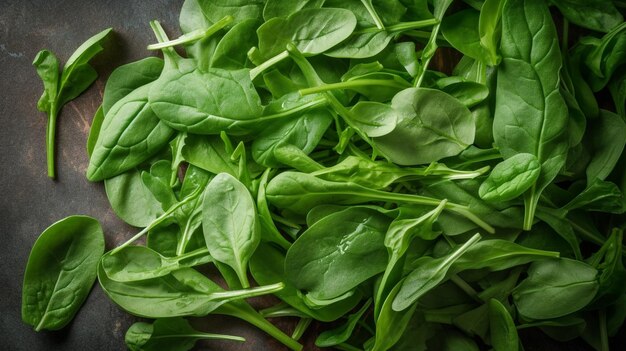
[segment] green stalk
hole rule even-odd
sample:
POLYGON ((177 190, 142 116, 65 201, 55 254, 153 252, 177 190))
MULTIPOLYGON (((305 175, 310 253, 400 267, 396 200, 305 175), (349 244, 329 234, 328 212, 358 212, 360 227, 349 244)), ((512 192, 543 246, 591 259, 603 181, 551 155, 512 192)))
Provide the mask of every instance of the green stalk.
POLYGON ((186 247, 190 239, 192 234, 190 226, 192 217, 190 217, 187 221, 180 240, 179 240, 176 251, 176 255, 179 256, 183 255, 186 249, 186 247))
MULTIPOLYGON (((387 26, 385 30, 386 32, 394 34, 412 30, 415 30, 439 24, 439 20, 432 18, 434 19, 420 20, 421 21, 402 22, 391 26, 387 26)), ((361 34, 374 33, 382 31, 381 29, 375 27, 371 27, 360 30, 354 32, 355 35, 361 34)))
POLYGON ((385 27, 383 23, 378 14, 374 8, 372 2, 371 4, 371 0, 361 0, 362 3, 367 10, 370 15, 376 26, 379 30, 385 30, 385 27))
POLYGON ((46 138, 47 162, 47 173, 49 178, 55 179, 56 175, 55 168, 55 147, 56 125, 57 117, 59 112, 56 105, 56 100, 51 106, 50 110, 50 114, 47 121, 46 138))
POLYGON ((482 301, 478 295, 477 291, 472 287, 465 281, 456 274, 454 274, 450 276, 450 280, 458 287, 462 290, 470 297, 475 301, 482 304, 485 301, 482 301))
POLYGON ((528 231, 531 229, 534 222, 534 218, 539 198, 535 195, 536 185, 533 185, 527 192, 524 196, 525 209, 524 213, 523 230, 528 231))
POLYGON ((157 50, 170 47, 177 45, 191 43, 209 37, 217 32, 232 22, 234 19, 233 17, 228 15, 206 29, 199 29, 185 34, 176 39, 165 41, 160 41, 156 44, 152 44, 147 46, 147 50, 157 50))
POLYGON ((238 290, 234 290, 224 291, 206 294, 210 300, 233 299, 242 299, 254 297, 262 295, 271 294, 280 291, 284 288, 285 284, 281 282, 279 283, 251 288, 246 288, 238 290))
POLYGON ((599 319, 600 339, 601 345, 600 350, 603 351, 609 351, 609 344, 607 327, 606 320, 606 313, 605 309, 601 309, 599 312, 599 319))
POLYGON ((319 93, 332 90, 347 89, 352 89, 361 87, 378 86, 383 86, 401 89, 409 88, 412 85, 408 84, 403 84, 397 81, 385 79, 356 79, 343 82, 334 83, 311 87, 299 90, 300 95, 302 96, 319 93))
MULTIPOLYGON (((203 333, 201 334, 184 334, 185 337, 201 339, 210 340, 224 340, 244 342, 247 340, 242 337, 230 335, 220 334, 203 333)), ((164 339, 171 339, 172 337, 176 337, 179 335, 162 335, 160 336, 151 336, 150 338, 151 340, 164 339)))
POLYGON ((288 336, 275 326, 269 322, 248 305, 237 304, 233 303, 227 303, 219 308, 216 313, 232 316, 243 320, 253 325, 262 330, 292 350, 297 351, 302 350, 303 346, 295 340, 288 336))
MULTIPOLYGON (((437 206, 441 203, 439 200, 427 197, 417 195, 390 193, 371 189, 367 189, 367 194, 366 196, 373 200, 377 200, 387 202, 396 202, 432 206, 437 206)), ((463 216, 488 232, 493 234, 495 231, 493 227, 479 218, 474 214, 465 206, 449 202, 445 204, 445 209, 463 216)), ((359 193, 354 193, 355 196, 363 196, 359 193)))
POLYGON ((250 70, 249 75, 250 73, 251 80, 253 80, 259 75, 268 69, 272 67, 288 57, 289 57, 289 53, 286 51, 284 51, 269 59, 258 66, 250 70))
POLYGON ((309 317, 304 317, 306 318, 300 318, 300 319, 293 332, 291 338, 295 340, 299 340, 303 335, 306 331, 310 325, 313 319, 309 317))
POLYGON ((152 222, 146 227, 134 236, 124 243, 111 251, 110 254, 114 254, 120 251, 120 250, 134 242, 153 229, 174 213, 178 209, 196 198, 200 193, 200 187, 191 194, 186 198, 174 205, 170 208, 164 213, 152 222))

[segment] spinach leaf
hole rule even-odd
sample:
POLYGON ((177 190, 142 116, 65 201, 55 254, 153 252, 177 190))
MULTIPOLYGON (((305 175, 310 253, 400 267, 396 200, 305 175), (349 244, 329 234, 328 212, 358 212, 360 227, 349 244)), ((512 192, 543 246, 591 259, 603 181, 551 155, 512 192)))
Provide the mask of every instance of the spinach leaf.
POLYGON ((493 271, 504 270, 516 266, 521 265, 538 260, 550 258, 557 258, 560 256, 559 252, 540 250, 528 248, 512 242, 500 239, 489 239, 477 243, 471 247, 459 258, 452 264, 452 270, 456 272, 463 270, 486 268, 493 271))
POLYGON ((164 63, 162 59, 155 57, 149 57, 138 61, 123 65, 115 69, 109 77, 105 86, 102 106, 105 116, 113 105, 136 89, 152 82, 158 78, 163 69, 164 63))
POLYGON ((287 279, 299 289, 307 292, 307 296, 317 299, 330 299, 338 297, 356 287, 361 283, 384 270, 386 265, 387 255, 383 242, 385 233, 390 222, 389 218, 375 210, 358 208, 349 208, 326 217, 317 222, 307 229, 294 243, 288 250, 285 261, 285 271, 287 279))
POLYGON ((130 225, 138 227, 146 227, 163 213, 162 206, 142 180, 140 169, 133 169, 129 171, 108 179, 104 183, 107 197, 112 208, 116 215, 130 225))
POLYGON ((541 193, 554 179, 565 163, 568 145, 565 132, 567 123, 567 108, 563 99, 559 92, 559 73, 562 62, 555 29, 547 7, 542 0, 527 0, 505 3, 502 16, 502 62, 498 68, 498 77, 496 95, 496 108, 493 128, 495 142, 504 158, 507 159, 519 153, 529 153, 536 156, 541 165, 541 170, 538 179, 524 195, 524 200, 526 209, 523 228, 527 230, 531 228, 537 204, 541 193))
POLYGON ((324 8, 318 9, 311 8, 298 11, 285 18, 273 18, 264 23, 257 31, 260 53, 266 60, 284 51, 288 43, 293 43, 304 55, 316 55, 324 52, 346 39, 354 30, 357 22, 353 13, 347 10, 335 8, 324 8))
POLYGON ((250 270, 256 282, 260 284, 269 284, 279 281, 284 282, 285 287, 280 291, 273 294, 294 308, 305 316, 309 316, 319 321, 328 322, 336 320, 354 308, 360 300, 360 296, 356 294, 349 298, 330 305, 314 309, 310 308, 304 301, 296 286, 285 276, 285 254, 275 247, 265 243, 261 243, 258 249, 252 257, 250 261, 250 270))
POLYGON ((258 41, 256 35, 251 35, 248 33, 254 33, 259 24, 258 19, 248 19, 239 23, 227 32, 217 45, 211 59, 210 67, 231 70, 247 68, 250 64, 247 54, 247 49, 256 45, 258 41))
POLYGON ((469 57, 482 61, 485 55, 483 46, 481 44, 481 39, 479 35, 479 23, 480 13, 472 9, 468 9, 456 12, 452 15, 445 17, 441 25, 440 29, 443 36, 453 47, 469 57))
POLYGON ((309 154, 315 149, 330 125, 332 121, 332 116, 328 110, 324 109, 317 109, 304 112, 301 116, 285 121, 278 121, 271 124, 263 131, 258 135, 252 143, 252 155, 256 162, 266 167, 275 168, 286 166, 296 167, 298 165, 293 159, 290 154, 285 155, 284 150, 291 147, 296 148, 304 154, 309 154))
POLYGON ((368 300, 358 311, 348 316, 348 321, 344 324, 334 329, 322 332, 315 340, 315 345, 319 347, 331 347, 346 342, 352 334, 358 322, 367 311, 371 304, 371 300, 368 300))
POLYGON ((534 155, 525 153, 520 153, 511 157, 500 163, 493 169, 488 178, 484 181, 479 190, 479 194, 482 199, 489 201, 508 201, 514 199, 519 196, 527 190, 537 181, 542 166, 534 155))
POLYGON ((563 15, 571 22, 580 26, 590 29, 603 32, 608 32, 616 26, 625 21, 622 15, 611 1, 593 0, 551 0, 550 2, 557 6, 563 15))
POLYGON ((95 280, 98 261, 104 250, 104 236, 100 225, 97 220, 86 216, 70 216, 55 223, 46 229, 39 237, 32 248, 25 271, 22 292, 22 321, 34 327, 35 331, 61 329, 71 321, 87 297, 95 280))
POLYGON ((589 127, 589 148, 592 152, 592 158, 586 170, 588 184, 593 182, 595 178, 603 180, 609 175, 614 168, 622 153, 626 144, 626 138, 622 138, 626 133, 626 123, 623 118, 611 112, 605 110, 601 110, 600 117, 589 127))
POLYGON ((96 142, 101 129, 102 124, 104 119, 104 114, 102 104, 96 112, 93 118, 88 137, 86 146, 88 154, 91 158, 91 156, 95 147, 96 142))
POLYGON ((98 267, 98 278, 102 288, 110 299, 122 308, 132 314, 148 318, 162 318, 184 316, 205 316, 230 301, 262 295, 282 290, 283 284, 277 284, 241 290, 224 291, 215 283, 200 273, 191 268, 182 268, 171 272, 164 276, 143 280, 123 282, 117 282, 109 278, 101 265, 98 267))
MULTIPOLYGON (((354 183, 347 183, 327 181, 309 174, 293 172, 283 172, 269 182, 267 188, 267 197, 269 202, 280 208, 287 209, 293 213, 303 215, 315 206, 323 204, 340 204, 344 205, 364 203, 370 201, 383 201, 404 204, 434 206, 439 205, 439 201, 433 198, 409 194, 394 193, 370 189, 354 183)), ((464 217, 480 226, 489 232, 493 232, 493 228, 475 215, 464 206, 448 202, 445 208, 464 217)))
POLYGON ((569 259, 562 258, 551 260, 539 261, 532 264, 528 270, 528 278, 521 282, 513 293, 514 302, 520 314, 526 318, 539 319, 548 319, 561 317, 577 311, 583 308, 592 301, 599 287, 597 270, 584 262, 569 259))
POLYGON ((393 162, 402 165, 413 165, 434 162, 446 157, 457 155, 474 142, 475 128, 474 121, 469 110, 457 100, 443 92, 424 88, 410 88, 402 91, 393 98, 392 105, 399 115, 397 126, 392 132, 374 139, 376 145, 384 155, 393 162))
POLYGON ((489 319, 491 342, 495 351, 517 351, 519 348, 519 341, 517 332, 514 321, 506 307, 499 301, 495 299, 491 299, 489 302, 489 319))
POLYGON ((425 256, 419 259, 419 264, 416 264, 417 268, 410 273, 403 281, 401 287, 393 301, 392 307, 394 311, 401 311, 405 310, 411 306, 422 296, 443 281, 446 277, 448 271, 457 260, 474 245, 480 240, 481 236, 477 233, 465 243, 452 251, 450 254, 437 258, 425 256))
POLYGON ((128 246, 123 249, 113 254, 107 254, 102 257, 102 267, 108 278, 118 282, 129 282, 150 279, 164 276, 175 270, 182 268, 191 267, 211 262, 212 258, 209 254, 207 249, 202 248, 185 254, 174 257, 165 257, 145 246, 128 246))
POLYGON ((500 63, 501 57, 499 53, 499 42, 501 34, 501 24, 502 8, 505 2, 504 0, 485 0, 480 10, 478 29, 480 39, 480 43, 485 52, 483 57, 486 58, 486 63, 492 66, 494 66, 500 63))
POLYGON ((265 21, 269 20, 276 17, 286 17, 303 9, 310 8, 320 8, 324 4, 325 0, 293 0, 289 1, 279 0, 267 0, 264 7, 263 12, 263 17, 265 21))
POLYGON ((70 57, 61 71, 59 67, 59 61, 53 53, 47 50, 40 51, 34 59, 33 63, 44 85, 44 91, 37 104, 39 110, 48 114, 46 133, 47 169, 49 178, 56 178, 55 165, 55 149, 56 121, 61 109, 65 104, 74 99, 88 88, 97 78, 97 71, 87 63, 103 49, 101 43, 113 29, 109 28, 93 36, 83 43, 70 57))
POLYGON ((253 199, 246 187, 236 179, 227 173, 220 173, 208 184, 204 194, 202 206, 202 221, 205 240, 211 256, 217 261, 225 264, 233 268, 244 288, 250 287, 247 276, 247 263, 260 241, 259 226, 253 199))
POLYGON ((125 335, 125 342, 127 347, 132 351, 146 351, 157 350, 186 351, 192 349, 198 340, 227 340, 245 342, 244 338, 236 336, 199 332, 201 331, 195 330, 185 319, 178 317, 157 319, 151 324, 143 322, 136 322, 128 329, 125 335))

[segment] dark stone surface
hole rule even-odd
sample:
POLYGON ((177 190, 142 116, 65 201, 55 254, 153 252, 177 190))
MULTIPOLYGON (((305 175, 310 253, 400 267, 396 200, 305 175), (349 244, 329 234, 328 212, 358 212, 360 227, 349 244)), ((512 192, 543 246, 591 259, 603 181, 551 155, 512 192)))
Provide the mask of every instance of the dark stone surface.
MULTIPOLYGON (((105 231, 107 250, 131 236, 135 231, 116 217, 110 208, 101 183, 89 183, 84 176, 88 163, 85 145, 92 117, 101 101, 104 85, 111 71, 119 65, 153 54, 145 49, 146 45, 155 41, 148 22, 153 19, 159 19, 172 37, 179 35, 178 16, 183 0, 95 0, 91 1, 5 0, 0 2, 0 160, 2 180, 0 184, 0 234, 3 246, 0 252, 0 350, 122 350, 124 333, 134 319, 109 301, 99 286, 95 287, 71 324, 61 331, 37 333, 21 321, 21 289, 24 271, 30 250, 38 235, 53 222, 72 214, 86 214, 99 219, 105 231), (85 93, 63 108, 57 124, 57 181, 50 180, 46 174, 45 135, 46 116, 37 110, 36 103, 42 92, 42 84, 31 63, 37 52, 45 48, 55 53, 63 63, 84 40, 107 27, 113 27, 115 32, 102 54, 92 61, 100 75, 98 81, 85 93)), ((226 350, 279 350, 283 348, 256 329, 231 318, 212 316, 205 321, 197 321, 213 330, 241 335, 249 339, 247 344, 211 342, 201 344, 201 349, 226 350)), ((291 330, 293 322, 283 322, 280 326, 291 330)))

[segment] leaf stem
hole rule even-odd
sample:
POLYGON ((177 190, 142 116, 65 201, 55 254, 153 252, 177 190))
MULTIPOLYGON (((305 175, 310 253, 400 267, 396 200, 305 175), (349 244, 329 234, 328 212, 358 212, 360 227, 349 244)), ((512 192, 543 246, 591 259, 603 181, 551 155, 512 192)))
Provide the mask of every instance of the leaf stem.
POLYGON ((534 222, 534 218, 539 198, 535 195, 536 189, 536 183, 527 192, 524 197, 525 209, 524 213, 523 230, 528 231, 531 229, 534 222))
MULTIPOLYGON (((387 26, 384 31, 393 34, 418 29, 439 24, 438 20, 433 18, 433 19, 422 20, 418 21, 402 22, 391 26, 387 26)), ((381 32, 382 30, 375 27, 371 27, 360 30, 355 31, 354 34, 361 34, 381 32)))
POLYGON ((606 311, 605 309, 601 309, 598 313, 599 313, 599 319, 600 339, 601 345, 600 350, 603 351, 609 351, 609 344, 607 326, 606 315, 606 311))
POLYGON ((207 294, 207 297, 212 300, 229 299, 241 299, 259 296, 274 293, 280 291, 284 288, 285 284, 281 282, 273 284, 261 286, 252 288, 246 288, 238 290, 223 291, 212 293, 207 294))
POLYGON ((312 321, 312 318, 308 317, 304 317, 306 318, 300 318, 291 336, 291 338, 295 340, 299 340, 303 335, 306 331, 310 325, 312 321))
POLYGON ((161 223, 170 216, 177 210, 181 207, 193 200, 201 193, 201 188, 198 188, 191 194, 186 198, 171 207, 164 213, 152 222, 146 227, 134 236, 124 243, 111 251, 110 254, 114 254, 118 252, 125 247, 129 245, 137 240, 161 223))
POLYGON ((50 106, 50 114, 47 121, 46 136, 47 163, 47 173, 49 178, 54 179, 56 178, 55 163, 55 147, 56 125, 58 113, 59 112, 56 105, 56 101, 50 106))
MULTIPOLYGON (((411 203, 420 205, 437 206, 440 204, 440 200, 417 195, 392 193, 371 189, 367 189, 367 196, 374 200, 380 200, 385 201, 411 203)), ((463 216, 488 232, 493 234, 495 231, 493 227, 479 218, 474 214, 465 206, 449 202, 445 204, 445 209, 463 216)))
POLYGON ((361 0, 361 2, 367 10, 370 15, 376 26, 379 30, 385 30, 385 27, 383 23, 375 9, 372 4, 371 0, 361 0))
POLYGON ((157 50, 170 47, 177 45, 191 43, 209 37, 217 32, 232 22, 235 19, 231 16, 227 15, 211 26, 205 30, 206 29, 200 29, 184 34, 176 39, 165 41, 161 41, 156 44, 151 44, 147 46, 147 50, 157 50))
POLYGON ((452 274, 449 279, 458 287, 462 290, 470 297, 475 301, 482 304, 485 301, 482 301, 478 295, 477 291, 472 287, 464 280, 461 278, 456 274, 452 274))
POLYGON ((285 59, 289 57, 289 53, 286 51, 284 51, 267 60, 258 66, 250 70, 249 72, 251 80, 253 80, 259 75, 268 69, 272 67, 280 62, 285 59))
POLYGON ((303 96, 323 92, 332 90, 345 89, 352 89, 361 87, 376 86, 383 86, 401 89, 409 88, 412 85, 408 84, 403 84, 398 81, 391 80, 377 79, 356 79, 343 82, 334 83, 301 89, 299 91, 300 95, 303 96))
POLYGON ((297 351, 302 350, 303 346, 295 340, 288 336, 275 326, 269 322, 253 309, 247 305, 242 305, 233 303, 229 303, 220 307, 218 313, 232 316, 243 320, 253 325, 262 330, 292 350, 297 351))

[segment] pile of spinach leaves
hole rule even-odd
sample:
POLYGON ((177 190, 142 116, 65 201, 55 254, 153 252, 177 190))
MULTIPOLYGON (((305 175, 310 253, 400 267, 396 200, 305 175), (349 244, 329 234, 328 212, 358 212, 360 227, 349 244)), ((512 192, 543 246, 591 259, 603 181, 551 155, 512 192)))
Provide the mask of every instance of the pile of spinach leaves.
MULTIPOLYGON (((155 320, 131 325, 125 339, 131 350, 189 350, 200 339, 243 341, 240 337, 199 332, 184 318, 217 314, 236 316, 263 330, 293 351, 303 349, 298 340, 312 323, 335 323, 315 339, 316 346, 349 350, 523 350, 518 330, 534 328, 561 342, 581 338, 594 349, 606 351, 626 319, 626 275, 623 240, 626 182, 626 29, 624 1, 599 0, 185 0, 180 16, 181 37, 170 39, 157 20, 150 24, 157 40, 147 48, 161 51, 164 58, 150 57, 117 68, 109 78, 89 135, 87 179, 103 182, 113 210, 123 221, 143 229, 123 244, 105 253, 102 230, 95 219, 76 215, 53 224, 35 243, 25 273, 22 316, 35 330, 63 328, 77 312, 96 278, 109 298, 130 314, 155 320), (280 303, 257 312, 244 299, 272 293, 280 303), (291 337, 265 319, 288 316, 300 319, 291 337), (206 265, 216 266, 227 285, 226 290, 206 275, 206 265)), ((98 51, 104 32, 88 41, 60 75, 55 57, 45 50, 34 61, 47 89, 38 106, 49 113, 52 132, 59 108, 95 80, 95 71, 85 62, 98 51)))

